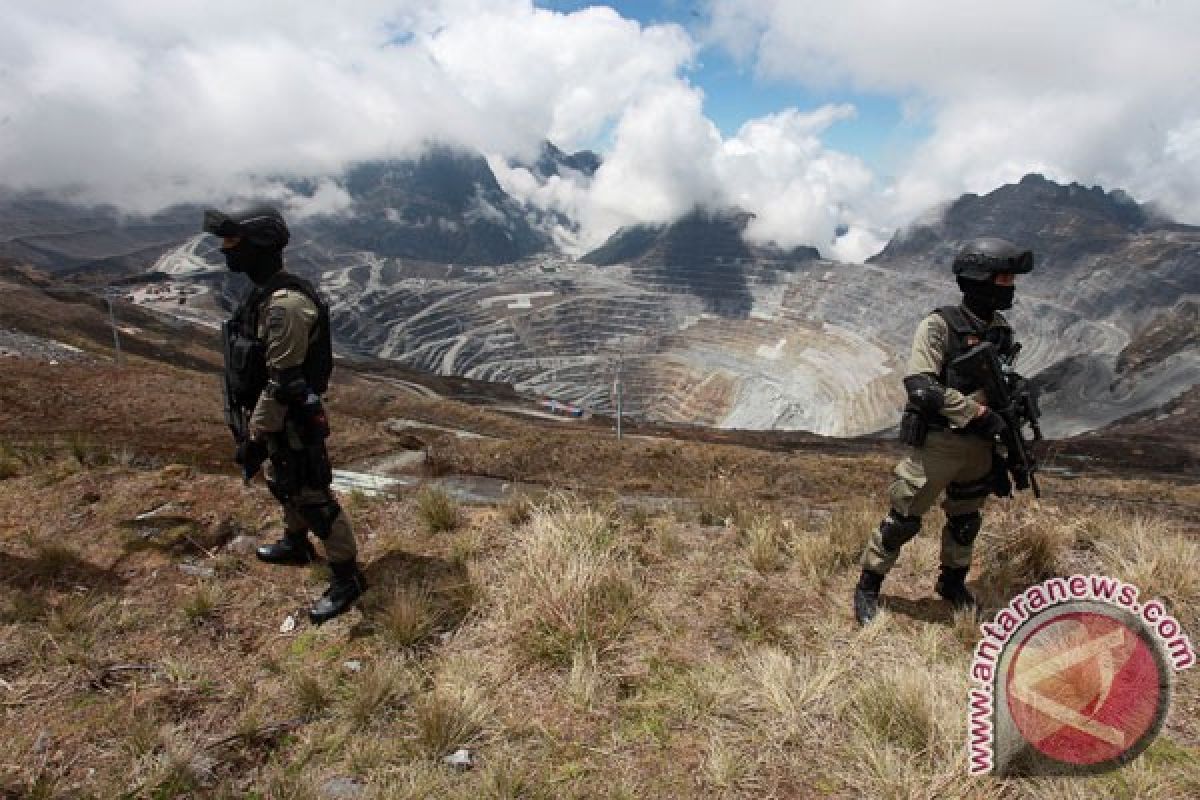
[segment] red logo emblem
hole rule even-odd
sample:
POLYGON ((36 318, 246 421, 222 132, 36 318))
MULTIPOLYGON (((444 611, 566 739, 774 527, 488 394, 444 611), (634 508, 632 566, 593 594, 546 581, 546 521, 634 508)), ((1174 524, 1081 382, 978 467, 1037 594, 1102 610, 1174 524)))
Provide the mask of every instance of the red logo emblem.
POLYGON ((1093 767, 1134 758, 1152 740, 1163 720, 1169 699, 1168 676, 1150 641, 1115 615, 1089 611, 1073 611, 1052 616, 1023 639, 1009 665, 1004 684, 1011 718, 1023 738, 1043 755, 1066 766, 1093 767))

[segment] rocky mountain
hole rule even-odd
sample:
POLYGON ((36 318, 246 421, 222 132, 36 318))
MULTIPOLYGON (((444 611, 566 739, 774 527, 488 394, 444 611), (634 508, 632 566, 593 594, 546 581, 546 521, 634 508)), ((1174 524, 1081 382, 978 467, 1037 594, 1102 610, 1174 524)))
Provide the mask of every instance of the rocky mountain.
POLYGON ((353 200, 351 206, 336 214, 313 217, 297 225, 308 237, 319 240, 326 249, 370 251, 382 257, 410 259, 441 263, 506 264, 547 249, 550 238, 536 226, 538 219, 503 191, 483 156, 439 146, 414 159, 363 163, 350 168, 339 182, 353 200))
MULTIPOLYGON (((437 148, 421 159, 360 164, 337 179, 350 201, 344 212, 298 220, 288 258, 292 269, 318 281, 333 302, 337 342, 342 351, 389 358, 417 370, 510 384, 524 393, 548 395, 602 412, 614 411, 619 388, 623 411, 649 419, 732 428, 805 430, 834 435, 869 434, 893 427, 903 398, 900 386, 913 328, 925 312, 959 298, 948 267, 963 242, 980 235, 1001 235, 1035 249, 1038 269, 1021 279, 1012 319, 1025 346, 1019 367, 1043 386, 1047 433, 1062 436, 1102 427, 1131 414, 1152 413, 1200 382, 1195 300, 1200 293, 1200 229, 1173 223, 1119 192, 1051 182, 1036 174, 983 196, 967 195, 900 232, 867 264, 831 263, 810 247, 787 251, 750 245, 741 237, 750 216, 737 211, 694 211, 671 225, 626 228, 579 262, 550 251, 538 217, 505 194, 482 157, 437 148)), ((137 225, 107 209, 84 209, 8 194, 4 244, 23 262, 53 261, 63 271, 93 264, 152 265, 152 275, 127 287, 130 295, 157 304, 177 286, 198 289, 169 310, 199 319, 227 307, 241 286, 221 268, 212 238, 193 234, 194 210, 176 209, 137 225), (152 293, 136 286, 154 280, 162 291, 152 293)), ((546 146, 536 170, 586 169, 595 161, 546 146)), ((316 182, 296 182, 296 191, 315 193, 316 182)))
POLYGON ((1062 433, 1092 429, 1124 415, 1156 407, 1200 381, 1200 349, 1196 345, 1194 298, 1200 291, 1200 228, 1176 224, 1118 192, 1076 184, 1060 185, 1031 174, 1017 184, 1003 187, 985 196, 965 195, 935 218, 901 231, 871 263, 892 272, 929 277, 944 275, 959 244, 980 235, 1000 235, 1035 251, 1036 271, 1018 280, 1018 300, 1010 317, 1028 340, 1022 370, 1038 374, 1049 396, 1045 404, 1048 415, 1057 418, 1062 433))
POLYGON ((627 262, 632 268, 634 277, 651 284, 659 284, 702 298, 708 311, 731 317, 745 317, 753 308, 753 298, 744 280, 744 267, 748 264, 769 262, 781 267, 821 258, 816 248, 801 247, 786 252, 777 248, 751 245, 742 236, 753 215, 736 209, 717 211, 696 209, 669 225, 628 227, 616 232, 604 245, 581 258, 583 262, 605 267, 627 262))
POLYGON ((602 162, 601 157, 588 149, 568 154, 549 141, 544 141, 541 146, 538 157, 532 164, 514 160, 513 165, 528 169, 543 182, 553 176, 563 177, 569 172, 574 172, 588 178, 592 177, 602 162))
POLYGON ((863 265, 830 262, 808 247, 787 253, 748 245, 741 236, 748 218, 737 212, 693 212, 672 225, 624 229, 580 262, 546 255, 501 270, 463 267, 436 278, 428 268, 389 260, 325 272, 324 283, 343 309, 343 336, 353 347, 432 372, 510 383, 523 392, 546 394, 603 412, 614 410, 618 384, 625 412, 660 420, 736 428, 801 429, 836 435, 867 434, 894 426, 903 397, 900 386, 912 333, 922 314, 960 297, 948 270, 954 253, 970 238, 987 233, 1029 244, 1038 254, 1039 267, 1020 286, 1012 318, 1026 347, 1019 366, 1045 388, 1046 431, 1062 436, 1103 426, 1125 415, 1159 407, 1200 380, 1196 347, 1190 336, 1189 296, 1197 294, 1200 230, 1170 223, 1117 192, 1057 184, 1032 176, 982 197, 968 196, 898 234, 880 256, 863 265))
MULTIPOLYGON (((305 273, 316 276, 343 252, 370 252, 382 257, 450 264, 496 265, 514 262, 551 247, 544 215, 524 207, 503 191, 483 156, 446 147, 434 147, 416 159, 357 163, 332 180, 349 197, 349 205, 338 212, 292 219, 295 259, 305 273)), ((197 235, 202 205, 182 205, 151 215, 127 214, 112 206, 88 206, 39 192, 0 190, 0 255, 55 273, 82 273, 102 281, 147 271, 166 252, 191 243, 197 235)), ((315 179, 295 179, 286 184, 296 195, 311 197, 323 183, 315 179)), ((586 152, 563 158, 563 164, 588 165, 586 152)))
POLYGON ((161 255, 195 232, 200 213, 193 207, 177 207, 151 215, 129 215, 112 206, 77 204, 36 191, 19 192, 0 188, 0 257, 28 264, 58 274, 85 271, 110 275, 143 270, 161 255))

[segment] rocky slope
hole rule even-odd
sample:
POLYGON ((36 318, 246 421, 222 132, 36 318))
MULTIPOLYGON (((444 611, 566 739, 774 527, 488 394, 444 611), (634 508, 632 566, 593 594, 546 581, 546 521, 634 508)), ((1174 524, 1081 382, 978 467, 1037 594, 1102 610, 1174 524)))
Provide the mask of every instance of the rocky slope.
MULTIPOLYGON (((897 234, 884 251, 864 265, 830 263, 811 247, 785 252, 744 242, 745 214, 697 210, 671 225, 625 229, 578 263, 549 251, 545 219, 506 196, 482 157, 436 148, 420 159, 357 165, 338 180, 350 203, 342 212, 295 220, 290 268, 320 282, 334 304, 337 343, 344 352, 383 356, 418 370, 510 384, 526 394, 548 395, 604 413, 614 412, 619 387, 623 411, 642 418, 725 427, 798 429, 842 436, 877 432, 893 426, 902 400, 900 384, 912 332, 923 313, 959 298, 948 265, 962 242, 983 234, 1004 236, 1035 249, 1039 267, 1022 281, 1011 317, 1025 346, 1019 367, 1043 386, 1047 433, 1061 436, 1101 427, 1127 415, 1157 409, 1200 381, 1195 305, 1200 289, 1200 229, 1170 223, 1120 192, 1056 184, 1034 175, 983 196, 967 195, 897 234)), ((211 238, 193 233, 195 209, 176 209, 134 224, 110 209, 81 209, 33 195, 0 197, 0 248, 28 263, 105 278, 150 268, 152 274, 125 286, 129 297, 211 324, 243 288, 222 268, 211 238)), ((548 144, 531 169, 544 179, 567 169, 585 175, 599 163, 591 153, 568 155, 548 144)), ((315 182, 296 182, 293 190, 315 193, 315 182)))
POLYGON ((1026 347, 1019 368, 1041 380, 1047 433, 1060 436, 1097 428, 1128 414, 1157 408, 1200 380, 1189 298, 1197 292, 1200 230, 1163 221, 1121 194, 1057 184, 1033 176, 983 197, 965 197, 925 223, 901 232, 882 254, 865 265, 830 263, 807 247, 785 253, 746 244, 740 234, 746 220, 735 213, 694 212, 671 226, 625 229, 580 263, 544 256, 498 270, 459 267, 438 276, 436 267, 369 259, 324 273, 325 284, 343 311, 343 337, 355 347, 422 369, 508 383, 607 413, 614 411, 618 370, 624 411, 656 419, 726 427, 804 429, 838 436, 868 433, 893 426, 902 398, 899 387, 912 331, 924 312, 959 298, 948 267, 961 242, 988 232, 1030 245, 1038 254, 1039 266, 1021 285, 1012 318, 1026 347))

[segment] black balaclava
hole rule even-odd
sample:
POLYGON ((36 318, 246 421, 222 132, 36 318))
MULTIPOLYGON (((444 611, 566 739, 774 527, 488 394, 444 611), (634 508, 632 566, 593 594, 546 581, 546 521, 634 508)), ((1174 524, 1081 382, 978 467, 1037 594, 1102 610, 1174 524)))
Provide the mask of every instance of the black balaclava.
POLYGON ((245 274, 257 285, 262 286, 275 274, 283 269, 282 249, 257 245, 244 238, 236 246, 222 250, 228 267, 232 272, 245 274))
POLYGON ((994 312, 1011 308, 1013 303, 1015 292, 1015 286, 998 286, 991 280, 975 280, 958 275, 957 282, 963 293, 963 305, 980 318, 989 322, 994 312))
POLYGON ((282 251, 290 239, 290 233, 282 216, 278 210, 268 207, 261 207, 242 212, 227 213, 211 209, 204 213, 203 231, 223 238, 238 237, 239 241, 235 246, 221 249, 228 267, 232 272, 246 274, 255 284, 261 286, 267 283, 273 275, 283 269, 282 251))
POLYGON ((995 311, 1012 308, 1015 291, 1015 286, 998 286, 994 281, 997 274, 1023 274, 1031 272, 1034 266, 1033 251, 1017 247, 1007 240, 996 237, 980 237, 966 243, 955 258, 952 267, 957 283, 964 295, 963 305, 980 319, 990 322, 995 311))

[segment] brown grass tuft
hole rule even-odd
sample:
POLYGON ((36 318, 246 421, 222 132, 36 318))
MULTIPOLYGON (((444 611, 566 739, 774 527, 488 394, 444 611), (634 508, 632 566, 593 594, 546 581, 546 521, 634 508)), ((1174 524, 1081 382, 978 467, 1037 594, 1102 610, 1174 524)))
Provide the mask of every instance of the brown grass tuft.
POLYGON ((744 532, 745 550, 747 559, 751 567, 762 574, 782 569, 786 562, 786 554, 784 548, 784 533, 781 522, 778 518, 770 515, 758 515, 751 519, 744 532))
POLYGON ((563 667, 569 666, 578 648, 592 648, 601 654, 620 636, 634 614, 638 590, 630 557, 618 543, 608 517, 592 509, 563 500, 534 512, 528 534, 520 539, 504 572, 506 579, 497 596, 500 605, 509 610, 516 645, 525 658, 563 667))
POLYGON ((1116 517, 1098 533, 1093 544, 1108 573, 1138 587, 1146 598, 1161 598, 1177 613, 1184 609, 1194 609, 1200 601, 1200 544, 1172 530, 1165 521, 1140 517, 1116 517))
POLYGON ((458 503, 443 488, 432 486, 426 486, 419 491, 416 498, 418 517, 430 533, 435 533, 453 530, 458 527, 461 522, 461 513, 458 503))
POLYGON ((1080 526, 1076 520, 1056 513, 1033 509, 985 516, 984 531, 976 548, 981 564, 977 581, 984 590, 985 598, 997 606, 1014 594, 1029 586, 1063 573, 1067 568, 1067 557, 1076 543, 1080 533, 1080 526))
POLYGON ((6 443, 0 441, 0 480, 6 480, 20 475, 24 467, 24 463, 18 456, 16 450, 6 443))
POLYGON ((417 698, 413 705, 413 717, 417 742, 425 754, 432 758, 438 758, 448 754, 459 748, 472 744, 482 731, 488 712, 482 693, 473 686, 439 686, 417 698))
POLYGON ((185 601, 181 608, 183 614, 188 621, 193 624, 200 624, 215 617, 219 608, 219 594, 216 588, 206 583, 198 587, 185 601))
POLYGON ((519 527, 528 523, 531 519, 534 508, 534 504, 531 498, 523 492, 513 491, 505 496, 500 506, 504 518, 512 527, 519 527))
POLYGON ((300 714, 306 717, 312 717, 323 712, 330 706, 332 699, 330 692, 318 674, 314 671, 302 670, 295 673, 292 678, 292 690, 291 695, 300 714))
POLYGON ((385 657, 366 666, 345 688, 346 696, 342 705, 344 715, 356 729, 364 729, 378 721, 385 721, 394 711, 398 710, 415 690, 416 680, 404 661, 385 657))
POLYGON ((407 586, 399 586, 392 589, 384 601, 379 616, 379 624, 386 639, 393 645, 404 648, 415 646, 425 642, 434 632, 438 622, 437 614, 432 596, 427 589, 407 586))

